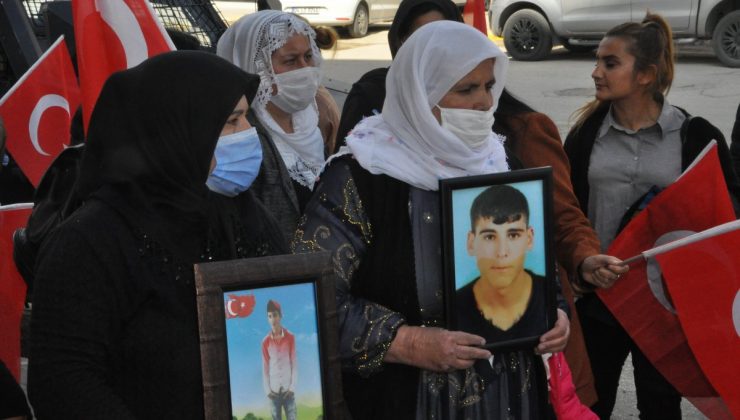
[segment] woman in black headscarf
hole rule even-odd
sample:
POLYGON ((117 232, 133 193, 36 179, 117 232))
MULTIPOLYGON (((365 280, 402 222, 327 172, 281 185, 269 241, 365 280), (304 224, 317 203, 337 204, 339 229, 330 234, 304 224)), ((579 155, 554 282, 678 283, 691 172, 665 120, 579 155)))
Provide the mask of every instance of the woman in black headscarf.
MULTIPOLYGON (((388 66, 374 69, 366 73, 354 84, 345 100, 343 107, 335 144, 335 153, 345 144, 345 138, 349 132, 362 118, 381 113, 386 94, 385 80, 389 70, 388 66)), ((463 23, 463 18, 457 6, 450 0, 404 0, 400 4, 388 33, 388 42, 393 58, 405 40, 419 27, 426 23, 437 20, 451 20, 463 23)))
POLYGON ((44 243, 39 256, 33 312, 29 380, 29 393, 37 418, 202 418, 203 410, 198 331, 192 265, 200 260, 208 233, 208 191, 206 184, 219 135, 250 127, 246 121, 247 99, 253 97, 258 80, 214 55, 202 52, 172 52, 149 59, 137 67, 112 75, 105 84, 92 115, 77 190, 85 203, 59 226, 44 243))

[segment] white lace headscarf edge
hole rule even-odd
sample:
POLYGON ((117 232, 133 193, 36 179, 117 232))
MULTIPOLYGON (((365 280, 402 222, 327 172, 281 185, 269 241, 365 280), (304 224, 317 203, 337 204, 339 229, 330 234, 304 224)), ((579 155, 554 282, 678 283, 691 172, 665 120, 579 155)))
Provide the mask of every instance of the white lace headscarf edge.
POLYGON ((246 71, 260 76, 260 83, 254 99, 250 105, 271 136, 292 179, 300 184, 312 189, 324 159, 323 150, 323 139, 318 128, 318 111, 315 103, 293 115, 294 133, 289 134, 280 128, 266 109, 266 105, 272 99, 272 87, 276 81, 271 59, 273 52, 285 45, 288 39, 298 33, 308 37, 313 55, 315 67, 321 67, 322 57, 315 40, 316 33, 305 20, 291 13, 271 10, 265 10, 242 17, 224 32, 217 45, 217 54, 246 71))
POLYGON ((245 71, 259 76, 261 81, 251 107, 264 107, 270 100, 272 96, 272 87, 276 82, 271 60, 272 53, 283 46, 292 35, 301 34, 309 37, 315 67, 321 67, 322 57, 319 49, 315 41, 316 36, 315 32, 305 20, 291 13, 273 10, 264 10, 241 17, 226 30, 217 43, 217 55, 236 65, 245 71))
POLYGON ((492 132, 484 145, 473 150, 448 130, 441 127, 431 110, 454 85, 485 59, 495 58, 494 70, 495 84, 493 89, 494 103, 491 112, 495 111, 505 83, 508 58, 494 43, 476 29, 458 22, 439 21, 425 25, 415 32, 400 48, 392 64, 386 80, 386 97, 382 114, 363 119, 346 138, 347 148, 339 151, 338 155, 352 153, 362 167, 374 174, 384 174, 424 190, 438 190, 439 179, 509 171, 503 144, 504 138, 492 132))

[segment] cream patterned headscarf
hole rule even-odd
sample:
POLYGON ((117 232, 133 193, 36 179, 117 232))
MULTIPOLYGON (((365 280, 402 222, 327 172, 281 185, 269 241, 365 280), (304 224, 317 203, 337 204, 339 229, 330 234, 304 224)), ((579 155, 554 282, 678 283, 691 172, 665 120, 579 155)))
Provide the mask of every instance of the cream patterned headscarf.
POLYGON ((425 25, 413 33, 398 51, 386 79, 386 97, 381 115, 365 118, 351 131, 346 140, 348 147, 339 153, 351 152, 363 168, 374 174, 384 174, 424 190, 437 190, 439 179, 508 171, 502 137, 492 132, 487 142, 479 148, 472 149, 451 132, 440 125, 431 110, 455 84, 484 60, 494 58, 495 84, 493 88, 494 103, 491 112, 495 111, 505 84, 508 58, 497 46, 479 31, 461 23, 450 21, 437 21, 425 25))
POLYGON ((302 34, 309 38, 314 59, 315 66, 320 67, 322 60, 321 53, 315 42, 316 34, 309 24, 297 16, 291 13, 272 10, 262 10, 242 17, 226 30, 217 43, 217 54, 241 68, 245 71, 260 76, 261 82, 253 106, 265 106, 271 97, 272 85, 276 83, 271 58, 273 52, 285 45, 288 39, 297 34, 302 34))
POLYGON ((318 109, 315 103, 305 109, 292 114, 294 133, 286 133, 274 120, 265 107, 272 97, 272 85, 277 85, 271 59, 274 51, 285 45, 288 39, 297 34, 306 35, 310 43, 315 67, 321 67, 322 57, 315 41, 315 32, 306 21, 291 13, 271 10, 264 10, 241 18, 228 28, 219 40, 217 46, 217 54, 249 73, 257 74, 260 78, 260 84, 251 107, 270 135, 281 156, 292 179, 300 184, 312 189, 318 174, 324 163, 324 143, 318 125, 318 109))

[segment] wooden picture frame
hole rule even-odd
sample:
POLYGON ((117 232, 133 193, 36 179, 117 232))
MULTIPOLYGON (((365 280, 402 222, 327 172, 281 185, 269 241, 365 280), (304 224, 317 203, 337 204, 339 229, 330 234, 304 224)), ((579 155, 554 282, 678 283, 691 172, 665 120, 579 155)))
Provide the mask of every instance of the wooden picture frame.
MULTIPOLYGON (((254 402, 253 414, 262 413, 259 417, 272 418, 264 415, 265 407, 271 408, 276 398, 292 398, 295 407, 301 407, 301 381, 310 388, 305 393, 306 398, 320 399, 318 415, 325 419, 341 419, 344 405, 342 396, 340 364, 338 354, 337 312, 334 296, 335 278, 329 252, 311 254, 285 255, 199 264, 195 265, 195 277, 200 339, 205 418, 211 420, 242 418, 243 414, 234 411, 245 404, 251 411, 250 401, 261 398, 261 402, 254 402), (272 390, 274 382, 281 382, 285 375, 269 376, 270 397, 264 393, 263 363, 270 365, 261 354, 272 343, 286 343, 285 337, 290 337, 294 345, 288 377, 296 368, 297 386, 291 391, 287 383, 278 390, 272 390), (273 332, 274 314, 279 314, 281 325, 279 335, 273 332), (313 386, 305 384, 312 380, 313 386), (237 393, 242 388, 247 392, 237 393)), ((286 360, 280 352, 281 360, 274 356, 273 361, 286 360)), ((312 413, 318 412, 312 407, 312 413)))
POLYGON ((442 210, 445 299, 448 328, 480 335, 486 339, 486 347, 493 350, 533 348, 541 335, 553 327, 556 319, 556 280, 555 261, 552 249, 552 170, 548 167, 519 170, 502 173, 440 180, 442 210))

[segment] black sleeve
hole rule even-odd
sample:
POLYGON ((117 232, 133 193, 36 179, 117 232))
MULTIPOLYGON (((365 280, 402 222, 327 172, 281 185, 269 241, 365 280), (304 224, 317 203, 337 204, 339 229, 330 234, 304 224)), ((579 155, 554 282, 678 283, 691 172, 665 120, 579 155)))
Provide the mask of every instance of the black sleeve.
POLYGON ((315 191, 313 198, 307 206, 305 214, 301 219, 292 246, 293 253, 306 253, 326 250, 331 252, 337 278, 335 288, 338 317, 340 358, 343 370, 367 377, 382 370, 383 360, 398 329, 406 321, 402 315, 372 301, 353 295, 351 290, 355 274, 366 251, 372 244, 372 235, 370 222, 364 210, 349 168, 344 162, 339 161, 330 164, 315 191))
POLYGON ((731 136, 730 152, 736 177, 740 178, 740 103, 736 113, 736 117, 734 125, 731 136))
POLYGON ((561 279, 561 274, 558 269, 556 263, 555 272, 555 276, 556 298, 557 308, 563 310, 567 314, 570 319, 572 315, 571 312, 570 307, 563 293, 561 279))
POLYGON ((381 112, 385 96, 385 77, 388 70, 386 67, 372 70, 361 77, 352 87, 345 100, 341 115, 334 152, 336 153, 341 146, 345 145, 345 138, 358 122, 364 118, 381 112))
POLYGON ((92 246, 81 234, 67 225, 56 229, 43 246, 39 255, 31 325, 31 344, 28 385, 29 397, 38 419, 78 418, 133 419, 133 415, 110 386, 110 365, 120 318, 127 311, 121 304, 121 285, 116 285, 115 279, 126 276, 114 276, 106 267, 126 265, 100 259, 98 253, 99 247, 92 246))
POLYGON ((0 152, 0 204, 8 204, 28 202, 33 202, 34 188, 21 169, 9 154, 4 155, 0 152), (3 162, 6 158, 8 160, 3 162))
POLYGON ((1 359, 0 361, 0 418, 4 419, 14 417, 20 417, 25 416, 30 418, 31 414, 25 395, 23 391, 15 379, 1 359))

